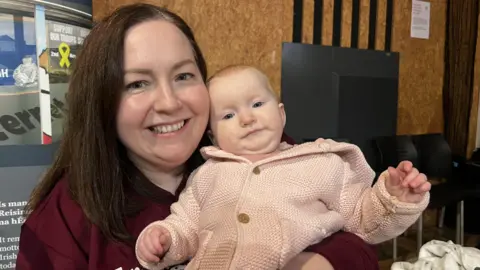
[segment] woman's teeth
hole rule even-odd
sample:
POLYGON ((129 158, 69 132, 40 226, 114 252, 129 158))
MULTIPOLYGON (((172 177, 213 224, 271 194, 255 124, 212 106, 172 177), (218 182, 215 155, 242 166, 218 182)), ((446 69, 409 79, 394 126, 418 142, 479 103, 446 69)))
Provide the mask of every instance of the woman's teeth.
POLYGON ((155 133, 160 134, 162 134, 169 133, 177 131, 183 127, 185 123, 185 120, 182 121, 175 124, 167 125, 161 125, 152 127, 149 129, 155 133))

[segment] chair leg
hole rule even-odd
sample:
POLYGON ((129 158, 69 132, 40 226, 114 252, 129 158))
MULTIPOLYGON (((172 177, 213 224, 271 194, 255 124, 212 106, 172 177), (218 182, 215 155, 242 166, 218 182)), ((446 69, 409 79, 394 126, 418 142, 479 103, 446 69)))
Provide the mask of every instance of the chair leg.
POLYGON ((460 201, 457 205, 456 225, 456 243, 460 245, 464 245, 464 201, 460 201))
POLYGON ((393 240, 393 261, 395 262, 397 259, 397 238, 396 236, 393 240))
POLYGON ((464 243, 464 201, 461 201, 460 204, 461 213, 459 214, 461 215, 460 220, 461 221, 460 224, 460 242, 463 247, 464 243))
POLYGON ((438 228, 443 228, 444 223, 445 213, 446 207, 442 207, 438 216, 438 228))
POLYGON ((423 244, 423 213, 422 213, 419 218, 417 222, 417 253, 419 252, 423 244))

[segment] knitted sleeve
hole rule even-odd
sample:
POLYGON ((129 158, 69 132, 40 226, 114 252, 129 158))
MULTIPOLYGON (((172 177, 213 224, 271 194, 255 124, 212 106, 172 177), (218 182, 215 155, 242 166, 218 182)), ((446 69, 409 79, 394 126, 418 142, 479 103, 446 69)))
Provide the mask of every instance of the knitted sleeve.
POLYGON ((147 226, 142 232, 139 237, 151 226, 161 226, 165 228, 169 231, 172 238, 172 243, 169 250, 158 264, 150 264, 137 258, 142 266, 148 269, 163 269, 167 267, 179 264, 194 256, 198 247, 198 239, 197 235, 198 231, 199 217, 200 207, 195 192, 195 188, 198 175, 197 170, 191 174, 186 187, 181 193, 178 201, 171 205, 171 213, 165 220, 154 222, 147 226))
POLYGON ((353 214, 346 225, 346 229, 356 233, 368 243, 375 244, 386 241, 398 236, 404 232, 417 221, 419 217, 429 204, 429 193, 426 193, 422 201, 418 203, 409 203, 400 201, 395 197, 390 195, 386 189, 385 184, 385 180, 388 176, 388 172, 384 171, 380 176, 373 188, 366 189, 357 203, 353 214))
POLYGON ((336 179, 335 191, 326 203, 329 208, 340 213, 346 221, 344 230, 357 234, 368 243, 375 244, 391 239, 401 234, 417 220, 422 212, 427 207, 429 200, 429 193, 426 194, 423 200, 419 203, 408 203, 399 201, 396 197, 390 195, 385 188, 385 180, 388 176, 388 172, 383 172, 375 185, 371 187, 374 175, 372 171, 359 148, 355 146, 351 146, 345 151, 339 151, 335 154, 331 154, 331 162, 329 175, 336 179))

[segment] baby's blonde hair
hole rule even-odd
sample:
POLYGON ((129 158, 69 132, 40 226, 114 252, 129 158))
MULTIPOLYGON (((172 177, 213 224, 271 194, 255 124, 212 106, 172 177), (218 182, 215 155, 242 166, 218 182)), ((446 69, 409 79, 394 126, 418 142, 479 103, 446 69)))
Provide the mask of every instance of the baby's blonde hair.
POLYGON ((240 72, 246 70, 251 70, 257 73, 267 86, 270 91, 277 100, 278 102, 279 98, 277 94, 273 89, 268 78, 264 72, 257 68, 256 67, 243 64, 236 64, 234 65, 230 65, 220 69, 207 79, 206 84, 208 88, 210 86, 209 85, 213 80, 240 72))

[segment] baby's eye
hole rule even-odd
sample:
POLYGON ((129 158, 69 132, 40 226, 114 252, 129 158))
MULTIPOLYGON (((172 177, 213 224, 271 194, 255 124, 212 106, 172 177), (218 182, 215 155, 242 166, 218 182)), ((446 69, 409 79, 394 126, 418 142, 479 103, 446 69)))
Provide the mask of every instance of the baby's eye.
POLYGON ((226 119, 231 119, 233 116, 233 114, 231 113, 228 114, 223 117, 223 119, 228 120, 226 119))
POLYGON ((263 102, 256 102, 253 104, 253 108, 256 108, 261 106, 265 103, 263 102))

